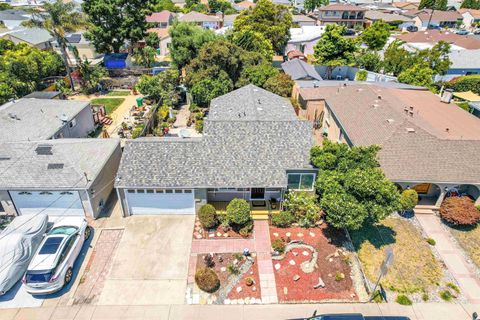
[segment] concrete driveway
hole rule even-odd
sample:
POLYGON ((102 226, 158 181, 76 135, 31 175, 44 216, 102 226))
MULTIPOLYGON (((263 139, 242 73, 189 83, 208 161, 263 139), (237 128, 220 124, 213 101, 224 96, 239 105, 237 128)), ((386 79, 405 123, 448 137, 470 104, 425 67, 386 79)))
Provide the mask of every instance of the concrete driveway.
POLYGON ((156 216, 133 216, 128 218, 122 238, 115 254, 111 270, 107 278, 98 302, 99 305, 137 305, 184 304, 188 270, 188 266, 194 221, 194 215, 158 215, 156 216))

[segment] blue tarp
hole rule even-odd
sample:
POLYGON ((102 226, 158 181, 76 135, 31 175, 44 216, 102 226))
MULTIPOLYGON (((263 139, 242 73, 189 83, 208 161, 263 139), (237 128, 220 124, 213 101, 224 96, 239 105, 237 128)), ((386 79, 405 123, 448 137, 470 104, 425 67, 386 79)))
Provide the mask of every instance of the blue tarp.
POLYGON ((111 54, 106 54, 104 57, 104 64, 107 69, 122 69, 126 68, 126 60, 128 56, 128 53, 115 53, 111 54))

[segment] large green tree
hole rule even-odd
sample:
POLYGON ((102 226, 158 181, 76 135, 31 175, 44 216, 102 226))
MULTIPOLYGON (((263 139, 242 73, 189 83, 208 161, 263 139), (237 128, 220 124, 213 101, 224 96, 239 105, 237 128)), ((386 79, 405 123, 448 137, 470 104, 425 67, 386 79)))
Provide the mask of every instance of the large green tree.
POLYGON ((480 9, 480 0, 464 0, 461 5, 461 8, 476 9, 480 9))
POLYGON ((409 84, 419 86, 423 86, 428 87, 432 85, 433 81, 433 76, 434 74, 432 69, 425 67, 420 64, 417 64, 401 72, 398 77, 398 81, 409 84))
POLYGON ((379 150, 379 146, 357 147, 350 147, 346 145, 325 140, 322 146, 314 146, 311 151, 311 161, 320 170, 317 178, 316 189, 320 196, 320 204, 326 215, 327 222, 337 228, 347 228, 353 230, 359 229, 365 222, 373 223, 384 218, 393 212, 400 209, 400 195, 394 184, 386 178, 380 168, 376 156, 379 150))
POLYGON ((143 94, 151 97, 158 102, 168 106, 173 106, 177 104, 180 98, 178 87, 179 85, 179 80, 180 76, 178 70, 171 68, 160 73, 154 76, 146 75, 141 76, 139 81, 136 86, 136 88, 139 92, 143 94))
POLYGON ((323 5, 327 5, 329 4, 329 0, 304 0, 304 8, 307 13, 312 12, 318 7, 322 6, 323 5))
POLYGON ((275 52, 279 54, 283 53, 284 48, 290 37, 290 29, 292 25, 292 16, 287 7, 282 5, 277 5, 269 0, 258 0, 254 9, 252 10, 245 10, 241 12, 239 16, 235 19, 233 31, 234 33, 247 30, 258 32, 263 34, 264 38, 270 41, 275 52))
POLYGON ((369 49, 374 50, 379 50, 383 48, 387 42, 390 35, 390 26, 386 23, 381 20, 375 22, 369 27, 364 30, 361 36, 361 38, 367 45, 369 49))
POLYGON ((365 50, 361 50, 356 56, 356 66, 366 70, 376 72, 380 72, 382 68, 383 64, 382 58, 380 56, 377 52, 365 50))
POLYGON ((266 39, 262 33, 253 30, 245 29, 233 33, 231 39, 233 43, 244 49, 248 51, 257 52, 263 55, 269 60, 271 60, 274 54, 273 46, 270 40, 266 39))
POLYGON ((329 24, 319 40, 314 47, 314 57, 317 65, 324 65, 329 67, 328 77, 329 77, 332 69, 338 66, 348 66, 354 64, 355 54, 358 48, 355 39, 343 37, 343 34, 345 30, 345 27, 334 24, 329 24))
POLYGON ((202 29, 202 28, 191 23, 186 23, 182 22, 180 23, 176 23, 171 27, 169 31, 171 38, 170 51, 170 55, 174 64, 180 69, 187 65, 189 62, 197 56, 199 51, 205 43, 212 41, 216 38, 215 34, 211 31, 202 29))
POLYGON ((214 14, 218 12, 222 12, 223 13, 228 12, 235 11, 232 6, 232 5, 229 1, 223 0, 208 0, 208 5, 210 13, 214 14))
POLYGON ((27 26, 33 26, 47 30, 54 39, 58 43, 69 79, 72 90, 74 90, 74 82, 71 74, 70 65, 68 59, 67 48, 66 33, 75 31, 85 25, 83 15, 76 10, 74 1, 65 3, 61 0, 56 0, 53 2, 47 2, 43 4, 42 9, 33 11, 31 20, 27 22, 27 26))
POLYGON ((278 95, 285 97, 289 97, 291 96, 294 83, 290 76, 282 72, 278 74, 267 79, 264 85, 265 89, 278 95))
POLYGON ((85 35, 93 44, 98 52, 103 53, 120 52, 121 47, 130 41, 130 45, 137 41, 144 39, 146 34, 147 24, 145 16, 150 13, 151 4, 151 0, 84 0, 82 6, 88 18, 89 26, 85 35))
POLYGON ((419 5, 419 9, 432 9, 446 11, 447 9, 448 0, 421 0, 419 5))

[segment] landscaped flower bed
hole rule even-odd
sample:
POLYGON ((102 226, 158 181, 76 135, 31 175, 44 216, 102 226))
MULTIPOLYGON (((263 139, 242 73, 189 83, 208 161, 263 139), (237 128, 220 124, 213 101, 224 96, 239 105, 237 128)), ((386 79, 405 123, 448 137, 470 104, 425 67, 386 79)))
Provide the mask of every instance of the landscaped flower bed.
POLYGON ((342 249, 342 244, 347 240, 343 232, 329 228, 325 224, 319 227, 311 228, 290 227, 286 228, 270 227, 271 242, 281 239, 287 244, 285 254, 278 257, 273 257, 273 262, 278 298, 279 302, 309 302, 331 300, 345 300, 354 301, 358 300, 351 275, 351 268, 349 263, 350 253, 342 249))
POLYGON ((202 291, 199 292, 200 298, 199 300, 218 304, 246 304, 261 303, 261 298, 260 283, 255 252, 247 258, 240 253, 227 253, 215 254, 201 254, 197 256, 196 273, 200 270, 205 268, 209 268, 215 272, 218 277, 220 284, 219 289, 209 293, 202 291))
POLYGON ((207 229, 203 228, 197 216, 195 221, 195 225, 193 233, 193 239, 221 239, 219 238, 229 239, 242 238, 247 239, 253 237, 253 232, 246 236, 241 236, 239 232, 232 228, 228 228, 225 232, 223 225, 218 225, 211 229, 207 229))

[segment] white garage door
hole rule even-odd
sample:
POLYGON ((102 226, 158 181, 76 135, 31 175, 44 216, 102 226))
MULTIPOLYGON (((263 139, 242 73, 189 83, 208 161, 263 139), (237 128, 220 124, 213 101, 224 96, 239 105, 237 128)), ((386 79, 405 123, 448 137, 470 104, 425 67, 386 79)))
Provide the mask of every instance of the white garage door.
POLYGON ((193 190, 187 189, 189 190, 137 190, 129 189, 126 193, 126 197, 129 208, 129 212, 133 215, 146 215, 175 214, 195 214, 195 203, 193 190))
POLYGON ((60 192, 56 191, 52 191, 36 192, 32 191, 28 192, 22 191, 11 191, 10 194, 13 202, 19 214, 35 214, 41 212, 50 215, 85 215, 80 197, 77 191, 60 192))

